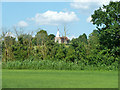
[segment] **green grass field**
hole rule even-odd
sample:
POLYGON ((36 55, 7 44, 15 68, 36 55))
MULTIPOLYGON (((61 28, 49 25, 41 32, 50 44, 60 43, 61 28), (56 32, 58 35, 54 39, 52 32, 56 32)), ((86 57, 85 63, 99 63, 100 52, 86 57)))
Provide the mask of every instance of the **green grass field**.
POLYGON ((9 70, 3 69, 2 74, 2 87, 5 88, 118 88, 118 72, 116 71, 69 71, 61 70, 63 71, 55 70, 9 70))

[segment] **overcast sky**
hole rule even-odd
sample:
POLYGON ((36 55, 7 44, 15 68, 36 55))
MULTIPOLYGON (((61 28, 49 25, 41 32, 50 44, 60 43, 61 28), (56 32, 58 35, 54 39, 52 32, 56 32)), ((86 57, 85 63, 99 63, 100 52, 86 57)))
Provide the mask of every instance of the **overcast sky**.
MULTIPOLYGON (((64 34, 63 29, 65 24, 68 31, 68 36, 69 38, 76 37, 85 33, 87 34, 87 37, 95 28, 95 26, 90 22, 91 18, 90 16, 95 12, 93 11, 97 9, 100 7, 104 4, 105 5, 109 4, 110 0, 73 0, 73 2, 2 2, 2 26, 10 29, 14 26, 20 27, 24 28, 25 32, 29 33, 29 32, 37 30, 39 28, 46 30, 49 33, 47 34, 51 34, 51 33, 56 35, 57 31, 57 29, 58 27, 61 34, 61 35, 64 34)), ((120 0, 111 0, 114 1, 120 1, 120 0)))

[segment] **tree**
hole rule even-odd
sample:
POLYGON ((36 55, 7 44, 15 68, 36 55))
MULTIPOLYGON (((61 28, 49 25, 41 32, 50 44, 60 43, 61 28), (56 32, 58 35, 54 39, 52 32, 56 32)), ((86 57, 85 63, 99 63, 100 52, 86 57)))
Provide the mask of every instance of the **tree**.
MULTIPOLYGON (((54 39, 52 40, 50 40, 46 42, 47 52, 47 59, 54 59, 55 57, 56 48, 58 48, 57 45, 57 43, 55 43, 54 39)), ((49 39, 50 39, 50 38, 49 37, 49 39)))
POLYGON ((89 49, 98 49, 100 46, 99 36, 99 32, 97 30, 93 30, 93 32, 89 35, 88 44, 89 49))
POLYGON ((48 39, 48 35, 46 31, 45 30, 41 30, 38 32, 37 33, 35 37, 37 38, 37 45, 44 45, 45 43, 48 39))
POLYGON ((3 58, 1 58, 5 61, 12 60, 14 59, 13 51, 12 47, 14 43, 15 45, 15 38, 8 36, 3 38, 5 39, 4 40, 2 44, 3 52, 3 58))
POLYGON ((87 36, 84 32, 84 34, 79 36, 78 38, 74 39, 72 39, 71 44, 74 48, 78 47, 79 45, 79 44, 83 43, 85 46, 88 42, 87 41, 87 36))
POLYGON ((48 35, 46 31, 45 30, 42 30, 38 31, 34 39, 34 44, 36 39, 37 43, 37 47, 36 48, 38 49, 35 49, 39 51, 37 52, 41 54, 40 57, 41 55, 41 59, 46 59, 47 55, 47 46, 46 42, 48 41, 48 35))
POLYGON ((99 34, 100 49, 101 49, 97 56, 98 56, 99 61, 100 59, 100 58, 106 62, 106 64, 111 63, 112 63, 118 60, 119 57, 120 59, 120 2, 110 2, 109 5, 104 6, 106 5, 104 5, 97 10, 95 10, 93 15, 92 16, 92 20, 91 20, 96 27, 99 34))
POLYGON ((91 22, 92 21, 94 25, 96 25, 97 28, 100 34, 100 44, 104 45, 106 47, 111 49, 112 48, 115 46, 115 47, 118 46, 119 46, 120 38, 120 2, 110 2, 109 5, 103 5, 103 7, 101 7, 97 10, 95 10, 93 16, 92 14, 92 18, 91 22))
POLYGON ((110 2, 109 5, 103 5, 103 7, 101 7, 97 10, 95 10, 93 16, 92 14, 92 18, 91 22, 92 21, 94 25, 96 25, 98 31, 100 35, 99 38, 101 46, 102 44, 102 49, 106 48, 111 50, 108 52, 112 54, 111 55, 115 56, 115 57, 120 55, 120 2, 110 2))
POLYGON ((13 51, 12 53, 13 49, 12 51, 12 45, 15 44, 15 39, 16 38, 12 37, 12 33, 7 31, 9 30, 5 28, 3 28, 3 30, 2 34, 0 38, 1 38, 1 41, 0 41, 2 45, 2 53, 3 57, 2 55, 2 60, 7 62, 9 60, 13 60, 14 58, 13 51))
POLYGON ((57 47, 57 51, 55 57, 56 59, 63 60, 66 56, 66 49, 64 44, 62 44, 57 47))
POLYGON ((74 39, 72 39, 71 43, 71 47, 72 45, 75 51, 76 59, 79 60, 83 60, 84 59, 85 61, 86 55, 86 50, 88 41, 87 43, 87 37, 85 33, 84 34, 79 36, 78 38, 74 39))
POLYGON ((55 36, 54 34, 51 34, 47 37, 51 40, 54 40, 55 36))
POLYGON ((87 44, 87 36, 84 32, 82 36, 81 34, 78 38, 79 42, 87 44))

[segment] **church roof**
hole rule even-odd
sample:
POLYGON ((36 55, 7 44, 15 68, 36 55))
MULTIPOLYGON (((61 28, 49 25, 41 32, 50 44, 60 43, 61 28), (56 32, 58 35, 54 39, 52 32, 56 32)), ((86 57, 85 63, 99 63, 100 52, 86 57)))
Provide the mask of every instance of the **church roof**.
POLYGON ((60 39, 64 39, 69 40, 68 38, 63 36, 64 37, 60 37, 60 39))

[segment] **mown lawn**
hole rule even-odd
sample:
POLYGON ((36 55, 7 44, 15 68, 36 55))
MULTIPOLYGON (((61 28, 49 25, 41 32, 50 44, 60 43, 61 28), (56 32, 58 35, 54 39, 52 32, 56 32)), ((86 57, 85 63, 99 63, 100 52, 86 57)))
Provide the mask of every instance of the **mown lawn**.
POLYGON ((5 88, 118 88, 118 72, 116 71, 69 71, 61 70, 63 71, 55 70, 9 70, 3 69, 2 72, 2 87, 5 88))

